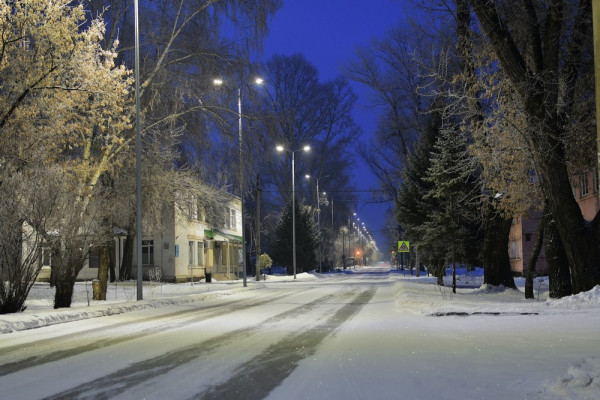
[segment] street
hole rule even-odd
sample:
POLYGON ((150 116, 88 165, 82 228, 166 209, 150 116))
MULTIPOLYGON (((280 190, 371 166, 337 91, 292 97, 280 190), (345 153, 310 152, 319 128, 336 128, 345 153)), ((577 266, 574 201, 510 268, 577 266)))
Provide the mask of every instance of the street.
POLYGON ((598 359, 598 313, 586 316, 548 313, 544 302, 527 303, 518 299, 517 294, 483 296, 448 299, 436 292, 435 286, 416 279, 411 280, 382 268, 362 268, 352 273, 323 275, 317 279, 279 282, 250 282, 249 288, 207 300, 54 325, 0 336, 0 382, 3 398, 10 399, 286 399, 320 398, 325 399, 404 398, 408 399, 445 398, 559 398, 548 392, 546 382, 566 372, 570 363, 582 359, 593 362, 598 359), (447 306, 463 307, 463 303, 475 305, 480 313, 482 302, 495 310, 507 303, 501 316, 433 317, 432 311, 449 310, 447 306), (544 333, 530 340, 533 331, 544 333), (533 309, 537 315, 522 315, 533 309))

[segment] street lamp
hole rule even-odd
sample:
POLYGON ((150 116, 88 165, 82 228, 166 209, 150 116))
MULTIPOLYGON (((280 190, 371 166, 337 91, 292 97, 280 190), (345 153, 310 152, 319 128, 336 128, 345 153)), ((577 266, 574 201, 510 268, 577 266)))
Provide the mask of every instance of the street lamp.
POLYGON ((136 286, 137 300, 143 300, 143 284, 142 280, 143 276, 142 225, 142 201, 141 160, 141 139, 140 116, 140 90, 139 47, 139 11, 138 0, 134 0, 134 16, 135 56, 135 93, 136 115, 136 207, 136 241, 137 267, 136 286))
MULTIPOLYGON (((242 241, 242 254, 243 276, 243 287, 247 287, 247 276, 246 253, 245 228, 244 225, 244 202, 243 195, 244 197, 243 172, 243 158, 242 145, 243 141, 242 128, 242 116, 241 93, 241 87, 238 87, 237 91, 238 97, 238 123, 239 145, 239 168, 238 172, 239 176, 240 203, 241 219, 242 241)), ((213 80, 214 86, 220 86, 224 84, 223 80, 219 78, 213 80)), ((257 85, 262 85, 264 81, 262 78, 256 78, 254 82, 257 85)))
MULTIPOLYGON (((317 203, 317 226, 318 230, 319 248, 319 272, 322 273, 322 243, 321 239, 320 218, 320 201, 319 182, 319 178, 314 178, 316 181, 317 203)), ((311 179, 312 177, 307 173, 305 176, 306 179, 311 179)), ((329 177, 329 175, 327 175, 322 178, 329 177)), ((322 195, 327 195, 324 191, 322 195)))
MULTIPOLYGON (((288 150, 292 155, 292 210, 293 216, 292 220, 293 224, 293 233, 292 237, 293 243, 293 269, 294 279, 296 279, 296 245, 295 212, 295 151, 303 151, 307 152, 310 151, 310 146, 306 145, 302 149, 292 150, 288 150)), ((282 146, 283 145, 279 145, 275 148, 278 152, 282 152, 287 150, 282 146)))

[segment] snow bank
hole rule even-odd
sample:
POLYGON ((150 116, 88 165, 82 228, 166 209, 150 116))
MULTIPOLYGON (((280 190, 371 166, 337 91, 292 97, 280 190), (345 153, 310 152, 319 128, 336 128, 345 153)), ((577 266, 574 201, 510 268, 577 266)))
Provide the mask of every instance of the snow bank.
MULTIPOLYGON (((68 322, 119 314, 127 312, 163 307, 176 304, 185 304, 208 300, 223 296, 243 289, 237 288, 226 288, 222 290, 197 294, 180 294, 188 291, 189 284, 180 284, 181 291, 170 289, 166 290, 172 297, 151 300, 135 301, 128 299, 123 299, 116 303, 95 301, 93 305, 88 306, 80 301, 74 302, 71 308, 57 309, 41 309, 40 305, 53 303, 50 299, 31 301, 35 306, 28 309, 21 313, 0 315, 0 334, 31 329, 68 322)), ((35 292, 31 294, 35 297, 35 292)))
POLYGON ((600 285, 597 285, 592 289, 586 292, 583 292, 576 295, 569 296, 559 299, 549 299, 547 302, 549 307, 555 308, 559 308, 578 309, 582 307, 589 308, 600 308, 600 285))
MULTIPOLYGON (((209 284, 199 282, 174 284, 144 282, 144 298, 148 300, 136 301, 135 282, 109 284, 106 301, 98 301, 88 300, 91 296, 91 286, 89 282, 77 282, 74 289, 73 301, 71 308, 52 310, 54 291, 47 283, 36 283, 32 289, 26 303, 27 309, 21 313, 0 315, 0 334, 31 329, 68 322, 119 314, 146 309, 158 308, 176 304, 184 304, 208 300, 230 294, 236 291, 252 289, 256 283, 263 285, 264 281, 257 282, 250 277, 246 280, 253 285, 243 289, 241 280, 213 282, 209 284)), ((293 276, 275 276, 267 275, 267 282, 288 282, 294 280, 293 276)), ((312 281, 320 278, 316 275, 308 273, 299 273, 296 279, 302 281, 312 281)))

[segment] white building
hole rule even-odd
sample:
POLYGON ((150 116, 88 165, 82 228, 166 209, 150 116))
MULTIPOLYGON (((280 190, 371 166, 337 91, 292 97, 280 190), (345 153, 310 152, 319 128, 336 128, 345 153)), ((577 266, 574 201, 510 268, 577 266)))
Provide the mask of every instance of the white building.
MULTIPOLYGON (((242 271, 242 239, 241 200, 231 195, 229 202, 222 204, 212 204, 210 214, 195 204, 183 213, 182 208, 174 206, 163 213, 162 222, 163 230, 158 234, 144 235, 142 239, 142 255, 144 278, 148 279, 150 273, 158 271, 162 281, 180 282, 203 279, 209 272, 216 280, 238 279, 242 271)), ((78 280, 87 280, 96 279, 98 274, 98 252, 93 248, 85 265, 78 275, 78 280)), ((126 239, 126 231, 116 229, 114 239, 115 269, 118 273, 123 258, 126 239)), ((51 259, 48 252, 43 251, 42 262, 43 266, 38 280, 49 280, 51 259)), ((137 256, 134 248, 132 273, 134 277, 137 270, 137 256)))

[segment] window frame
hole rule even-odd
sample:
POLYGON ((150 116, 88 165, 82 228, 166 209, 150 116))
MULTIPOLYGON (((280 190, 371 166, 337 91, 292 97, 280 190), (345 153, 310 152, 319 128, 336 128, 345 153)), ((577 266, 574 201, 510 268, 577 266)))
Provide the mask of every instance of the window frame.
POLYGON ((589 189, 588 174, 584 173, 579 176, 580 190, 581 199, 589 194, 589 189))
POLYGON ((154 240, 142 240, 142 265, 145 266, 154 266, 154 240))
POLYGON ((194 254, 195 248, 194 241, 189 240, 188 243, 188 262, 190 266, 196 265, 194 263, 195 260, 194 258, 194 254))

